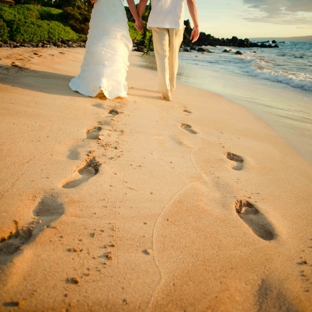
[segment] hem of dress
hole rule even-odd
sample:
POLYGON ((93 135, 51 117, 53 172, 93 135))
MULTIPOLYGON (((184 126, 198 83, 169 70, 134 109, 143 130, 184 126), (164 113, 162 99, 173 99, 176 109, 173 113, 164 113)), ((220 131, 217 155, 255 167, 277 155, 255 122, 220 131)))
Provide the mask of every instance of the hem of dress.
POLYGON ((91 94, 85 93, 81 91, 78 90, 78 88, 74 88, 70 85, 69 84, 70 89, 75 92, 77 92, 82 95, 89 97, 91 97, 96 98, 98 94, 102 91, 105 97, 108 99, 112 100, 118 98, 127 98, 128 96, 128 94, 119 95, 112 97, 108 95, 107 91, 106 91, 101 88, 99 88, 99 91, 95 94, 91 94))

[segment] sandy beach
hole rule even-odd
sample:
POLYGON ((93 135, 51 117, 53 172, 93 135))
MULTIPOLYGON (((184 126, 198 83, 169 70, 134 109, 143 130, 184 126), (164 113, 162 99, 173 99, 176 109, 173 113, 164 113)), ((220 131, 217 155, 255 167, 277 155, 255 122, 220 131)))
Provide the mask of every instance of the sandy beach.
POLYGON ((85 97, 70 90, 68 83, 79 71, 85 49, 63 49, 1 48, 0 53, 1 159, 0 192, 0 311, 258 311, 312 311, 312 167, 272 129, 246 109, 216 94, 179 84, 171 102, 162 101, 157 92, 157 72, 143 68, 141 54, 133 52, 130 57, 130 66, 128 75, 129 95, 127 99, 106 100, 85 97))

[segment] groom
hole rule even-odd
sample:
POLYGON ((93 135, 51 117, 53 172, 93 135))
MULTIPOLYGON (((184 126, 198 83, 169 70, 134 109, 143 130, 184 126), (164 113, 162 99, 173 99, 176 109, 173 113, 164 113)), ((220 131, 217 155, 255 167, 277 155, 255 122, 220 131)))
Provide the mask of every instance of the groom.
MULTIPOLYGON (((151 10, 146 28, 151 29, 153 36, 153 42, 158 74, 159 84, 159 90, 161 93, 164 100, 171 101, 171 92, 176 88, 176 77, 178 69, 178 54, 183 37, 184 29, 184 0, 151 0, 151 10)), ((198 39, 199 35, 198 15, 196 5, 196 0, 186 0, 189 12, 194 25, 190 39, 194 42, 198 39)), ((148 0, 140 0, 138 7, 138 13, 140 18, 141 18, 145 10, 148 0)))

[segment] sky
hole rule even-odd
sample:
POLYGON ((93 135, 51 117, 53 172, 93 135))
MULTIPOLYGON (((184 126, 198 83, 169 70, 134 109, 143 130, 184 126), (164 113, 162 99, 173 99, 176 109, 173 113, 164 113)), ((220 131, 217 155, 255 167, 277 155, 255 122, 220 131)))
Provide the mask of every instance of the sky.
MULTIPOLYGON (((312 36, 312 0, 196 0, 198 10, 200 30, 219 38, 228 38, 235 36, 240 38, 279 37, 312 36)), ((186 5, 185 18, 191 20, 186 5)))

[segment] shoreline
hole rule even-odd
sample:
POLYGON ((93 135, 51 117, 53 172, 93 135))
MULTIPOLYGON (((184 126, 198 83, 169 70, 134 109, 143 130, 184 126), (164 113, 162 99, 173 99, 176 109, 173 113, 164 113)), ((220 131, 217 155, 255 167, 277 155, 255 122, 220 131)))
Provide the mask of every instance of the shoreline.
MULTIPOLYGON (((294 89, 290 86, 276 83, 241 74, 206 68, 186 63, 186 59, 181 58, 177 79, 179 83, 211 92, 215 93, 247 109, 258 117, 278 133, 307 161, 312 165, 312 150, 311 139, 312 127, 309 121, 312 117, 310 109, 311 94, 307 91, 294 89)), ((153 55, 144 58, 143 67, 156 71, 156 64, 153 55)))
MULTIPOLYGON (((312 129, 309 120, 312 116, 309 112, 310 108, 311 94, 307 91, 294 89, 290 86, 259 79, 255 77, 224 71, 205 68, 186 63, 185 59, 181 57, 177 79, 179 83, 218 94, 223 97, 247 109, 254 114, 283 137, 305 160, 312 164, 312 151, 311 138, 312 129)), ((143 67, 156 71, 156 64, 152 55, 145 58, 143 67)), ((199 56, 195 52, 195 57, 199 56)), ((182 52, 183 57, 186 54, 182 52)))
POLYGON ((3 133, 0 143, 2 147, 1 203, 0 237, 6 237, 6 241, 0 243, 0 310, 13 310, 16 305, 26 310, 73 311, 129 311, 220 310, 227 311, 292 310, 309 311, 311 304, 312 253, 311 240, 312 212, 308 208, 312 200, 310 189, 312 169, 277 133, 246 109, 214 93, 179 84, 171 102, 162 101, 157 91, 157 77, 155 72, 142 68, 139 53, 131 53, 128 77, 129 95, 128 99, 111 101, 85 97, 69 90, 68 83, 79 71, 84 51, 80 49, 29 49, 7 53, 0 49, 0 84, 3 133), (87 169, 95 166, 98 171, 86 175, 87 169), (13 62, 29 69, 9 66, 13 62), (229 156, 228 151, 244 159, 229 156))
MULTIPOLYGON (((257 78, 227 73, 228 79, 232 81, 225 86, 220 78, 226 74, 224 73, 213 74, 217 77, 209 79, 210 86, 201 85, 200 87, 205 90, 216 93, 239 105, 247 109, 258 117, 280 135, 307 161, 312 165, 312 156, 311 133, 312 129, 310 121, 312 116, 309 112, 312 98, 308 91, 295 90, 286 85, 280 85, 266 81, 259 81, 257 78)), ((201 83, 199 78, 193 81, 181 75, 180 82, 196 87, 201 83)), ((200 75, 197 69, 197 75, 200 75)))

